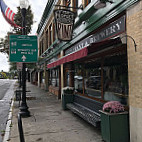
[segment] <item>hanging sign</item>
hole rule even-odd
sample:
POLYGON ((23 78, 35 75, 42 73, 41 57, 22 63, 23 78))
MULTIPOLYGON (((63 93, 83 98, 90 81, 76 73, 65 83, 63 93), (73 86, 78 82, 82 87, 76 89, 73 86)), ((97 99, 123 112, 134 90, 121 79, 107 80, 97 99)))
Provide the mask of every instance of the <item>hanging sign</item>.
POLYGON ((74 23, 75 15, 74 17, 74 12, 70 11, 71 10, 61 9, 57 9, 59 10, 54 10, 54 14, 56 29, 58 39, 62 41, 70 41, 72 39, 72 35, 74 23))

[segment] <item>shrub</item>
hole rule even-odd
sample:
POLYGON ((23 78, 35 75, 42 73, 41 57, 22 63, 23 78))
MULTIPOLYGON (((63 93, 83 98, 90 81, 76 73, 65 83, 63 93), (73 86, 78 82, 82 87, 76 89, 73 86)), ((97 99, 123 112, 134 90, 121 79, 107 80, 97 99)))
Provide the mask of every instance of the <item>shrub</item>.
POLYGON ((67 87, 69 86, 65 87, 61 90, 63 90, 63 93, 69 94, 73 94, 74 90, 74 88, 72 87, 67 87))

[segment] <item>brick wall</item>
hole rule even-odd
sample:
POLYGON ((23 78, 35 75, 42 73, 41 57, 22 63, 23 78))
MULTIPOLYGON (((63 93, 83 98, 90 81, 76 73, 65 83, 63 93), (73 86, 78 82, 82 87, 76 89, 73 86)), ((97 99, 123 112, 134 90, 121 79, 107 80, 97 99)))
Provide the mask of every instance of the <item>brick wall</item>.
POLYGON ((129 101, 130 111, 129 109, 130 117, 130 142, 142 142, 142 99, 142 1, 140 1, 140 2, 135 5, 134 5, 127 10, 127 34, 133 37, 137 45, 137 52, 135 52, 133 40, 128 38, 128 43, 127 47, 128 55, 128 67, 129 85, 129 101))
POLYGON ((130 106, 136 107, 138 108, 142 108, 142 1, 141 1, 135 5, 131 7, 127 10, 127 30, 127 34, 133 37, 136 42, 137 46, 137 52, 135 52, 134 44, 132 40, 133 39, 128 38, 128 43, 127 47, 128 53, 128 64, 129 82, 129 100, 130 106))

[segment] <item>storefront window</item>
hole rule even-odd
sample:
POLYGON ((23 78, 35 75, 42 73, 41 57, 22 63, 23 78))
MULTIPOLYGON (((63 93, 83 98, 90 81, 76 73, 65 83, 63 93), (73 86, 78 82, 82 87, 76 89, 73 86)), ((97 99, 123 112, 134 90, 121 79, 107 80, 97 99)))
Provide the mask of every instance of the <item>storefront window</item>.
POLYGON ((85 93, 89 96, 91 96, 97 98, 101 98, 101 69, 99 64, 99 67, 93 67, 93 66, 89 68, 86 69, 85 76, 85 93))
POLYGON ((99 59, 92 59, 95 61, 90 61, 86 64, 78 65, 76 65, 75 69, 74 84, 76 93, 80 93, 84 95, 107 101, 118 101, 125 105, 128 105, 128 75, 127 62, 127 58, 126 54, 123 53, 122 55, 121 52, 119 56, 119 54, 110 55, 99 59))
POLYGON ((127 104, 128 90, 128 77, 127 64, 120 64, 122 65, 109 66, 104 68, 105 72, 104 79, 105 77, 104 86, 104 100, 108 101, 112 100, 114 101, 118 101, 122 103, 123 104, 127 104))
POLYGON ((79 93, 83 93, 83 74, 82 65, 76 65, 75 70, 74 83, 74 85, 75 91, 79 93))
POLYGON ((59 69, 52 69, 50 72, 50 85, 51 85, 55 87, 59 87, 59 69))

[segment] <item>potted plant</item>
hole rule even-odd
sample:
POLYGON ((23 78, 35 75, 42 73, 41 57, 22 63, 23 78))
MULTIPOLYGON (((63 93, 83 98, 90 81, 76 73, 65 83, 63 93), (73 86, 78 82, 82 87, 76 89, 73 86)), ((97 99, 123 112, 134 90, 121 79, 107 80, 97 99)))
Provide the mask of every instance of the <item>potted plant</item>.
POLYGON ((120 102, 116 101, 109 101, 103 105, 103 110, 101 112, 101 131, 103 140, 107 142, 129 142, 129 119, 128 112, 125 111, 124 107, 120 102))
POLYGON ((67 109, 66 104, 68 103, 72 103, 73 101, 74 88, 72 87, 67 87, 69 86, 65 87, 62 89, 62 106, 65 111, 67 109))

